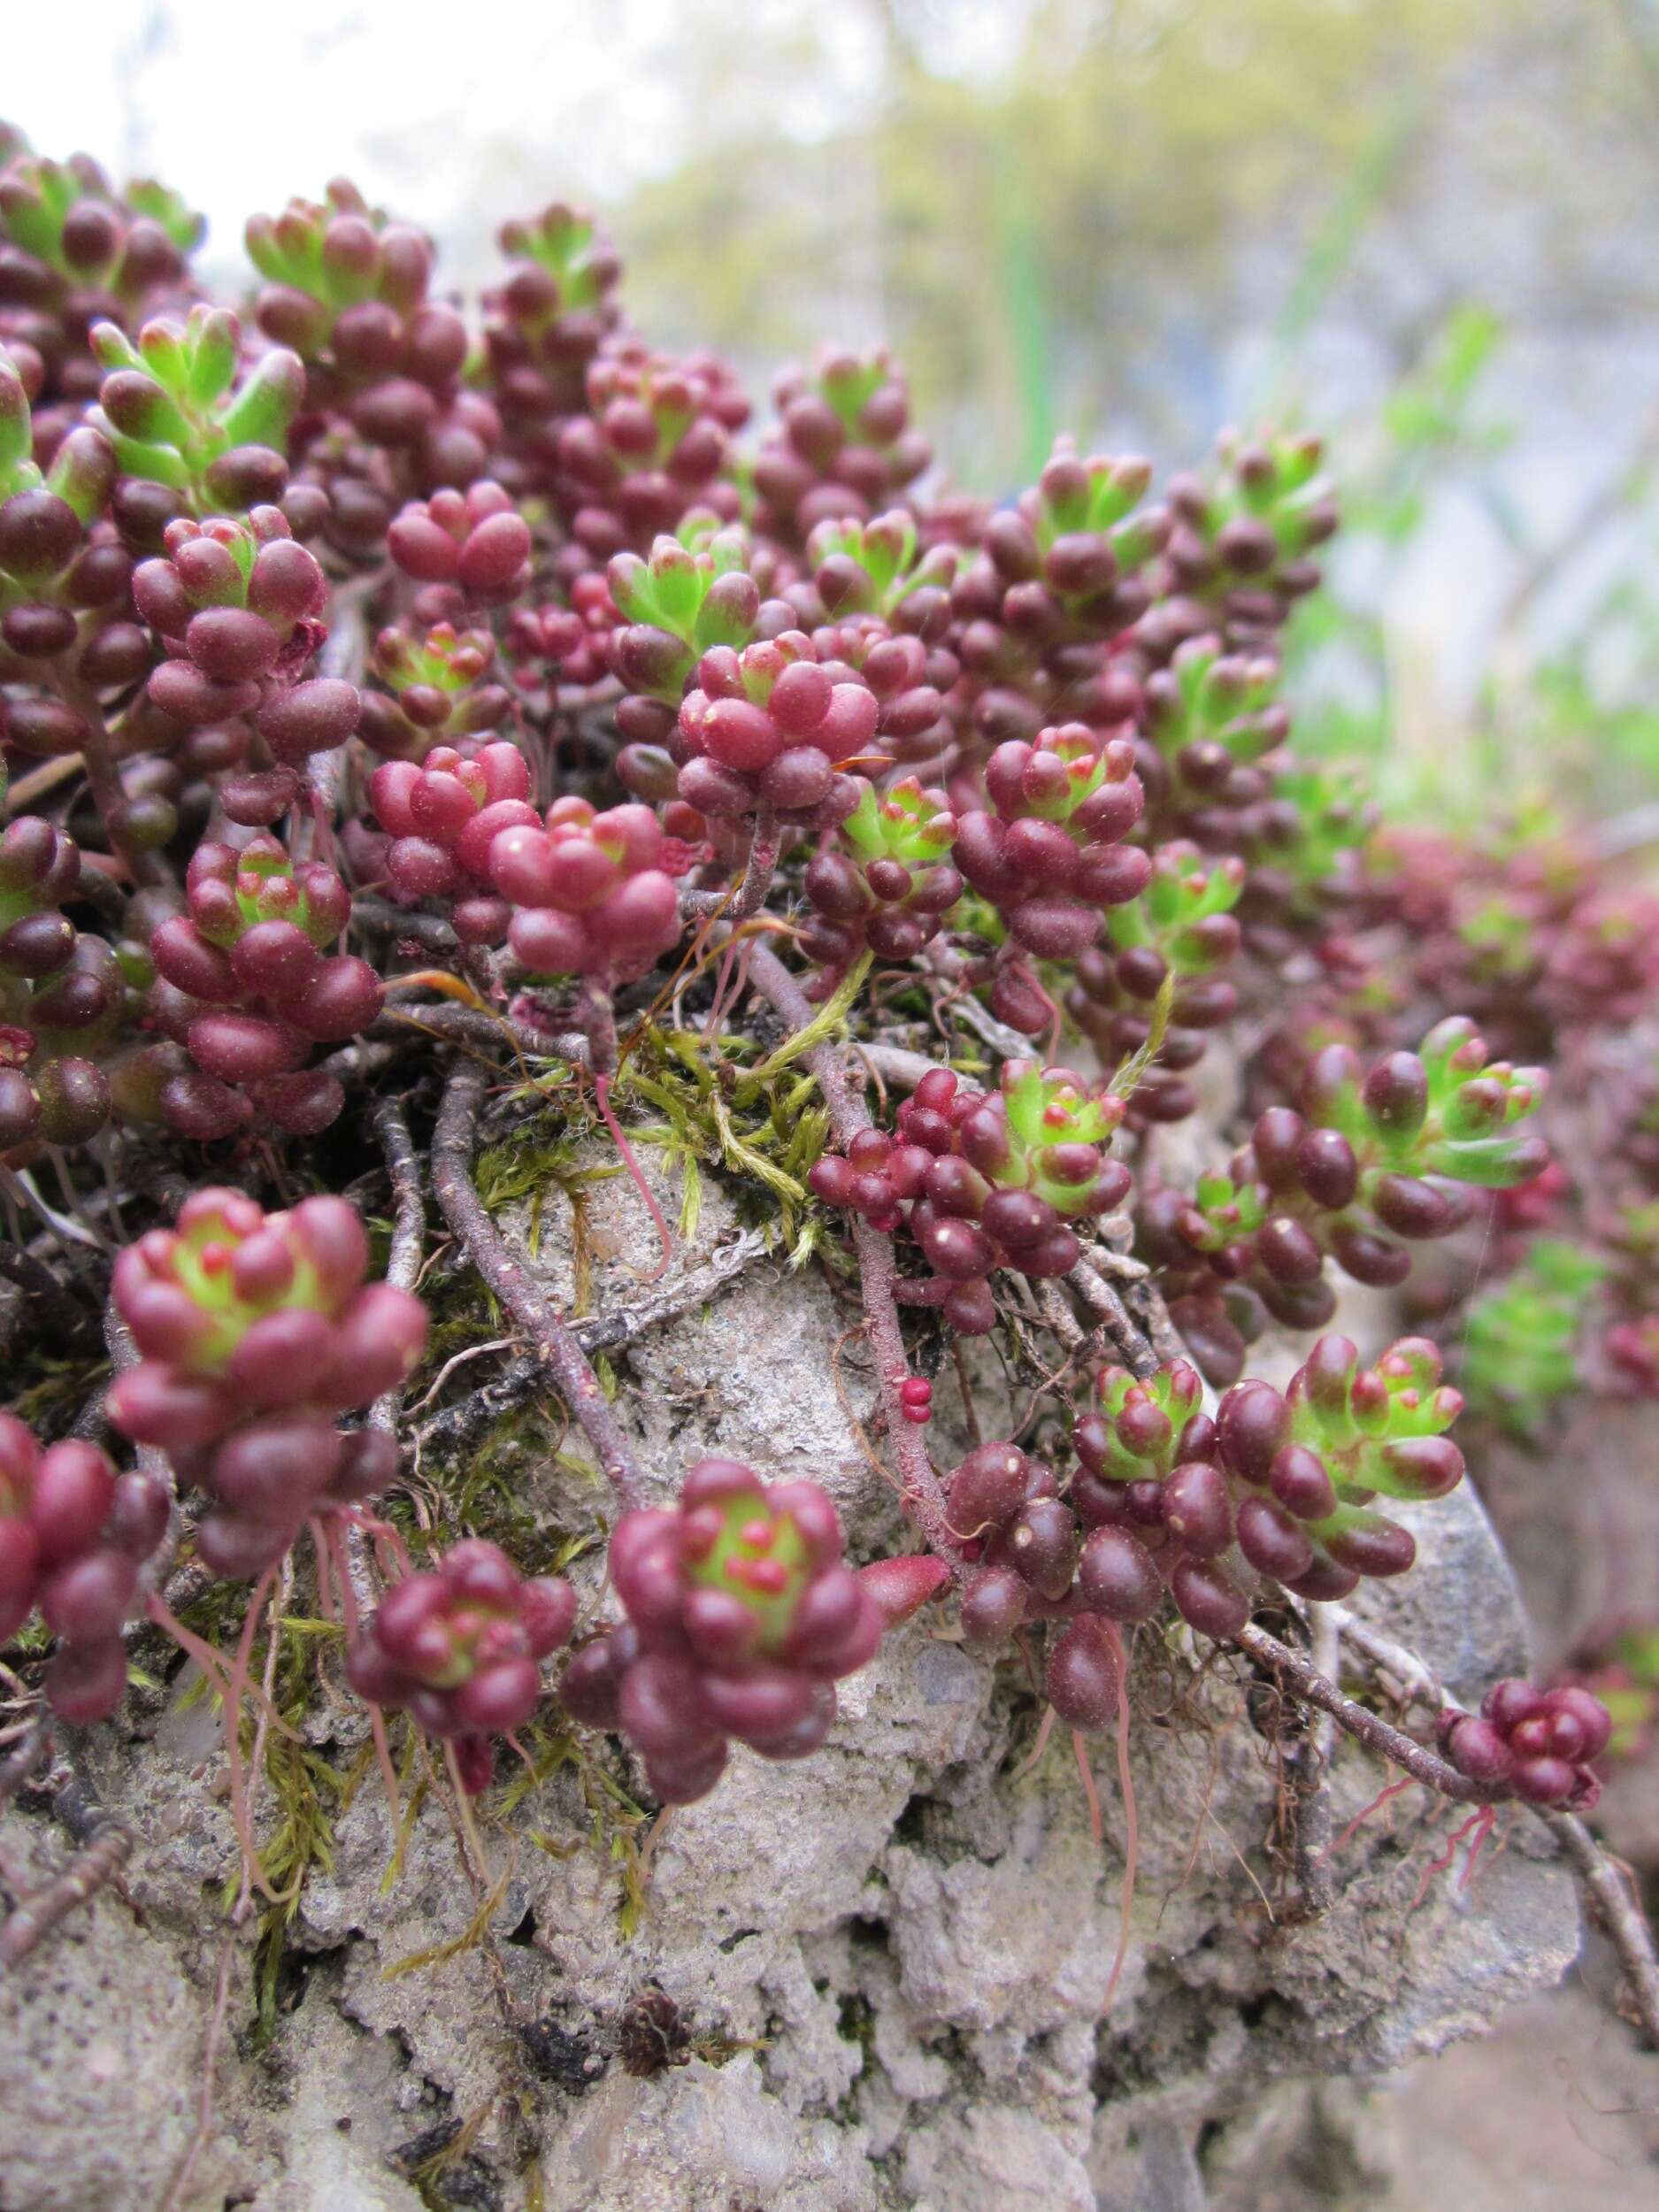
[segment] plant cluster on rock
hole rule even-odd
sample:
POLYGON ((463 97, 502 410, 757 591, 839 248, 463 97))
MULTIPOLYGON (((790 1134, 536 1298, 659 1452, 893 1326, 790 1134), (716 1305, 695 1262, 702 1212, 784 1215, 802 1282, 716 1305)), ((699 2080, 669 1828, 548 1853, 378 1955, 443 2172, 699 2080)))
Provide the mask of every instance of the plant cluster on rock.
MULTIPOLYGON (((0 1438, 0 1624, 12 1635, 35 1608, 58 1645, 43 1694, 69 1719, 114 1706, 123 1622, 159 1617, 180 1540, 217 1578, 267 1579, 301 1552, 337 1616, 357 1694, 455 1746, 468 1789, 549 1696, 571 1723, 621 1734, 663 1802, 711 1789, 735 1744, 789 1759, 823 1744, 843 1680, 917 1608, 951 1597, 970 1640, 1018 1648, 1071 1727, 1119 1723, 1133 1626, 1232 1644, 1262 1607, 1328 1602, 1411 1564, 1412 1541, 1378 1502, 1440 1496, 1463 1471, 1434 1343, 1407 1335, 1370 1361, 1330 1327, 1344 1279, 1433 1302, 1414 1256, 1554 1216, 1542 1068, 1571 1034, 1645 1006, 1659 980, 1647 911, 1578 871, 1480 863, 1376 832, 1348 784, 1296 756, 1279 648, 1339 517, 1314 437, 1229 434, 1210 467, 1157 487, 1145 461, 1059 444, 1033 488, 995 510, 943 487, 892 357, 833 350, 780 378, 764 428, 726 362, 658 352, 628 322, 618 260, 592 219, 561 206, 503 227, 501 280, 471 309, 443 295, 430 242, 339 182, 247 227, 258 288, 246 312, 198 296, 189 218, 22 150, 0 172, 0 743, 11 787, 0 861, 0 1187, 22 1263, 48 1251, 78 1299, 112 1248, 111 1422, 145 1471, 121 1476, 57 1415, 0 1438), (730 1115, 777 1072, 782 1187, 858 1286, 881 1380, 879 1422, 918 1548, 854 1569, 825 1491, 726 1459, 637 1468, 602 1379, 494 1224, 467 1172, 480 1069, 610 1127, 632 1172, 634 1104, 696 1094, 741 1161, 730 1115), (411 1471, 396 1403, 426 1332, 416 1252, 373 1279, 356 1125, 387 1102, 431 1127, 434 1188, 452 1233, 616 1486, 606 1616, 458 1519, 409 1553, 391 1504, 411 1471), (941 1471, 932 1455, 939 1333, 1019 1348, 1037 1326, 1079 1348, 1043 1373, 1031 1424, 941 1471), (1270 1329, 1297 1339, 1303 1362, 1282 1393, 1249 1369, 1270 1329), (67 1270, 51 1242, 77 1209, 100 1218, 67 1270)), ((1497 1796, 1584 1803, 1602 1736, 1584 1692, 1505 1686, 1447 1734, 1449 1758, 1497 1796)), ((1626 1087, 1604 1356, 1626 1388, 1659 1392, 1659 1083, 1626 1087)))

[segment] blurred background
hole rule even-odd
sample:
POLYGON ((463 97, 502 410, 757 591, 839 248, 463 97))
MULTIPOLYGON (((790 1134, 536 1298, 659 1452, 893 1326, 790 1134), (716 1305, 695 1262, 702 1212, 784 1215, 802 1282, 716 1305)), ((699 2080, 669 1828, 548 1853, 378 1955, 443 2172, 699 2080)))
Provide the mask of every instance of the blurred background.
POLYGON ((1005 495, 1033 479, 1055 432, 1185 466, 1233 419, 1295 420, 1331 437, 1348 515, 1330 603, 1306 610, 1295 636, 1302 742, 1371 757, 1386 799, 1466 818, 1552 791, 1601 816, 1659 789, 1659 606, 1647 580, 1659 434, 1659 273, 1651 211, 1659 176, 1659 0, 614 0, 603 10, 512 0, 285 0, 257 38, 214 0, 104 0, 79 11, 73 59, 54 11, 11 12, 4 35, 12 80, 30 87, 25 126, 42 150, 90 150, 123 174, 162 173, 210 217, 204 277, 233 288, 247 276, 241 222, 340 173, 439 238, 450 282, 469 290, 493 275, 499 219, 565 196, 601 207, 625 256, 629 310, 659 342, 719 345, 761 396, 776 365, 823 339, 893 342, 949 474, 972 490, 1005 495))

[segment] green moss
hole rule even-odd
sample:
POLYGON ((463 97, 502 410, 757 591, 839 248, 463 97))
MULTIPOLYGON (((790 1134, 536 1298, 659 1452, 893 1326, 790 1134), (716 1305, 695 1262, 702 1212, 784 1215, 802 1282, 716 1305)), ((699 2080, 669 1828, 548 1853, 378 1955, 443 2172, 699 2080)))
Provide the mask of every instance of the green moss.
POLYGON ((45 1437, 65 1433, 84 1408, 104 1388, 111 1372, 107 1359, 57 1359, 42 1353, 25 1365, 31 1378, 6 1401, 7 1409, 45 1437))

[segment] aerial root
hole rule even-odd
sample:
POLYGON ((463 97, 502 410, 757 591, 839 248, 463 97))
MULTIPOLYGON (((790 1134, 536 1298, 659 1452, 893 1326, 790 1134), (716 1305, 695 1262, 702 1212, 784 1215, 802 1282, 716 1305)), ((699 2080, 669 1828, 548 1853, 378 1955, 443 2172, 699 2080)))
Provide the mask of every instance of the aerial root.
POLYGON ((640 1279, 646 1282, 658 1281, 665 1272, 672 1258, 672 1246, 669 1229, 660 1207, 618 1123, 610 1103, 610 1076, 601 1073, 595 1077, 595 1089, 599 1109, 622 1162, 647 1210, 661 1241, 661 1257, 657 1265, 640 1279))
POLYGON ((1413 1914, 1422 1906, 1434 1876, 1451 1868, 1458 1846, 1466 1838, 1471 1839, 1465 1864, 1455 1888, 1459 1894, 1468 1886, 1480 1851, 1492 1831, 1496 1816, 1493 1805, 1482 1805, 1452 1833, 1443 1851, 1435 1856, 1425 1870, 1407 1915, 1413 1914))

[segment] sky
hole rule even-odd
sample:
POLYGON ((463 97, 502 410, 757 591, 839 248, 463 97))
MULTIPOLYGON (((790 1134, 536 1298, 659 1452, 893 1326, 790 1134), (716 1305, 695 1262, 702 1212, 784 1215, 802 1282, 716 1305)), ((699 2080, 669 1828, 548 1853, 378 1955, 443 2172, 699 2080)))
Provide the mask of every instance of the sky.
MULTIPOLYGON (((45 154, 91 151, 118 176, 159 174, 210 219, 204 273, 222 278, 239 263, 242 225, 250 211, 276 211, 292 195, 313 197, 338 173, 457 247, 461 275, 469 275, 488 227, 483 209, 537 207, 554 196, 611 201, 675 165, 713 120, 687 89, 687 42, 732 41, 732 71, 715 74, 724 97, 744 98, 742 27, 765 17, 782 29, 806 18, 806 0, 606 0, 603 8, 560 0, 272 0, 268 8, 227 7, 222 0, 85 0, 74 12, 76 54, 66 67, 62 14, 46 7, 7 9, 4 111, 45 154)), ((876 0, 845 1, 812 16, 821 43, 821 64, 768 89, 785 132, 815 137, 877 89, 882 50, 876 0)), ((993 72, 1016 43, 1029 0, 912 0, 923 20, 949 19, 949 56, 964 73, 993 72)))

